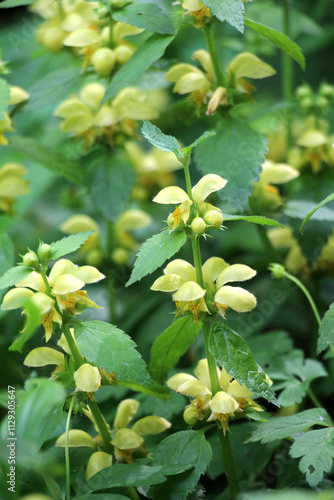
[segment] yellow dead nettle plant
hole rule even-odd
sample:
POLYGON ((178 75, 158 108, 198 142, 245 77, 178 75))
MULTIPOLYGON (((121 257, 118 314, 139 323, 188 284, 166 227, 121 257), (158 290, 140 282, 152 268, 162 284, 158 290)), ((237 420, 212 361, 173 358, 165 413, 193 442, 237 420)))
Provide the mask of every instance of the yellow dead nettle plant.
MULTIPOLYGON (((25 90, 20 87, 14 86, 10 86, 10 96, 7 102, 8 106, 15 105, 19 104, 27 100, 30 96, 25 90)), ((13 128, 14 122, 6 111, 3 116, 2 120, 0 120, 0 145, 8 145, 8 139, 3 135, 7 132, 14 132, 14 126, 13 128)))
POLYGON ((28 194, 30 190, 28 182, 23 177, 29 172, 20 164, 11 162, 4 165, 0 168, 0 212, 4 212, 12 214, 14 212, 13 207, 16 198, 28 194))
POLYGON ((193 204, 196 217, 205 217, 208 212, 215 212, 220 214, 221 210, 218 208, 205 201, 208 196, 214 192, 218 191, 226 185, 227 181, 221 177, 215 174, 207 174, 192 188, 192 200, 183 189, 177 186, 170 186, 163 189, 156 195, 153 201, 160 204, 180 204, 169 217, 168 222, 172 227, 173 230, 179 227, 181 224, 186 225, 190 215, 190 208, 193 204))
POLYGON ((205 6, 203 2, 200 0, 184 0, 182 3, 182 7, 187 11, 185 15, 191 15, 196 19, 197 23, 196 28, 201 28, 202 24, 206 17, 210 18, 211 16, 211 12, 209 8, 205 6))
MULTIPOLYGON (((177 392, 192 398, 190 405, 185 408, 184 415, 184 419, 188 424, 193 425, 199 420, 208 420, 206 421, 218 420, 226 433, 229 420, 235 417, 235 413, 239 413, 250 407, 261 411, 261 407, 254 402, 251 398, 253 395, 246 387, 241 385, 230 377, 223 367, 222 371, 217 367, 217 374, 221 391, 218 391, 212 398, 212 391, 207 359, 205 358, 199 361, 194 371, 195 376, 185 373, 179 373, 171 377, 167 382, 168 387, 177 392)), ((272 382, 267 377, 268 383, 272 382)))
POLYGON ((77 315, 84 309, 88 307, 100 308, 88 296, 86 291, 81 289, 87 284, 96 283, 105 277, 97 269, 91 266, 77 266, 67 259, 61 259, 55 263, 47 279, 49 291, 42 277, 38 272, 33 271, 24 279, 16 283, 16 288, 9 291, 5 296, 1 307, 4 310, 10 310, 20 308, 29 300, 39 309, 40 321, 44 326, 46 342, 50 340, 55 323, 62 325, 62 318, 61 314, 66 313, 77 315))
POLYGON ((266 160, 263 165, 259 181, 254 183, 253 196, 256 197, 263 208, 272 209, 278 208, 283 202, 278 189, 273 184, 283 184, 291 181, 299 176, 299 171, 289 165, 281 163, 275 163, 269 160, 266 160))
POLYGON ((282 228, 273 228, 268 230, 267 234, 272 246, 280 250, 288 250, 284 262, 284 266, 289 272, 293 274, 297 274, 301 272, 307 275, 309 271, 306 258, 303 253, 297 239, 293 236, 292 227, 286 227, 282 228))
POLYGON ((130 423, 137 412, 140 404, 138 401, 131 399, 125 399, 118 406, 114 422, 113 438, 111 442, 113 444, 115 457, 118 462, 122 462, 133 463, 135 458, 146 457, 149 453, 145 446, 144 439, 145 436, 159 434, 171 427, 171 423, 162 417, 154 416, 143 417, 134 424, 131 429, 127 428, 130 423))
POLYGON ((305 163, 310 163, 312 167, 314 173, 317 174, 320 170, 322 162, 330 159, 327 154, 327 150, 331 151, 332 142, 330 138, 326 135, 324 131, 312 128, 305 131, 297 140, 297 145, 301 147, 303 151, 305 159, 305 163))
POLYGON ((77 390, 89 393, 93 393, 99 389, 101 385, 101 376, 98 368, 91 365, 87 363, 83 363, 74 373, 74 379, 77 390))
POLYGON ((85 214, 77 214, 68 218, 61 224, 60 229, 62 231, 66 234, 76 234, 80 232, 90 231, 94 231, 84 244, 80 249, 79 252, 89 265, 97 266, 101 261, 103 256, 102 255, 99 225, 93 218, 85 214))

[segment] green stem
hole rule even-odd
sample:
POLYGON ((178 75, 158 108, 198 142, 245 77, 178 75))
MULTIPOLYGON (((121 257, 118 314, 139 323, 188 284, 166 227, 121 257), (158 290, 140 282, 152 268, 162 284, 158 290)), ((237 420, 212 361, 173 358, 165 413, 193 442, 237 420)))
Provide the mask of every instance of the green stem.
POLYGON ((126 490, 130 499, 133 500, 139 500, 140 498, 140 497, 134 487, 126 487, 126 490))
POLYGON ((311 306, 319 326, 320 326, 321 322, 321 318, 317 308, 309 292, 299 279, 289 273, 285 271, 284 276, 286 277, 296 284, 303 292, 307 298, 311 306))
POLYGON ((113 272, 111 260, 111 255, 116 246, 116 241, 115 228, 112 222, 107 221, 107 251, 106 260, 107 270, 106 274, 107 282, 107 287, 109 295, 109 319, 111 324, 115 324, 116 322, 115 295, 114 285, 113 278, 113 272))
POLYGON ((207 359, 211 385, 213 395, 222 389, 221 388, 219 382, 215 358, 214 357, 209 350, 208 344, 210 332, 210 325, 209 320, 204 320, 202 325, 204 336, 206 355, 207 359))
POLYGON ((228 433, 224 434, 223 430, 219 428, 219 438, 223 457, 225 466, 225 471, 231 495, 231 500, 236 500, 238 497, 240 491, 237 477, 233 457, 228 433))
MULTIPOLYGON (((293 94, 293 62, 291 57, 287 53, 283 52, 282 55, 282 61, 283 65, 282 70, 282 85, 283 97, 286 102, 291 102, 293 94)), ((284 34, 290 37, 290 0, 283 0, 282 8, 283 10, 283 30, 284 34)), ((287 146, 289 149, 292 145, 292 124, 291 115, 289 110, 287 110, 287 118, 286 122, 287 128, 287 146)))
POLYGON ((311 388, 310 387, 307 391, 307 394, 315 406, 319 408, 323 408, 323 406, 318 399, 311 388))
POLYGON ((66 423, 65 438, 65 458, 66 480, 66 494, 67 500, 71 500, 70 481, 70 469, 69 448, 69 432, 71 416, 73 410, 76 394, 74 394, 71 400, 70 404, 66 423))
POLYGON ((189 162, 186 162, 183 164, 185 177, 186 183, 187 193, 190 199, 193 201, 192 190, 191 180, 190 175, 189 166, 189 162))
POLYGON ((203 24, 203 30, 205 37, 206 42, 211 58, 216 78, 218 86, 226 87, 226 83, 225 78, 220 68, 220 66, 216 48, 214 41, 211 22, 203 24))

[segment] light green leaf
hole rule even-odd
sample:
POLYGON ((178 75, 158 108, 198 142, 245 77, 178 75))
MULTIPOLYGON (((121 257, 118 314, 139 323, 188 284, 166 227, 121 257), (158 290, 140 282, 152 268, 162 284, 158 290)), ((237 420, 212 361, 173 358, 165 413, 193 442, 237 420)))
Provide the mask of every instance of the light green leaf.
POLYGON ((121 90, 127 86, 132 85, 142 76, 149 67, 163 55, 168 45, 174 40, 175 36, 173 35, 167 35, 155 34, 148 38, 145 42, 124 66, 120 69, 112 80, 107 89, 102 103, 116 95, 121 90))
POLYGON ((160 383, 164 382, 170 369, 176 366, 180 358, 188 349, 193 343, 199 332, 202 325, 195 325, 192 317, 186 316, 174 321, 153 343, 151 351, 151 358, 149 368, 153 378, 160 383))
POLYGON ((314 408, 297 413, 297 414, 285 417, 273 418, 267 422, 260 424, 257 428, 248 438, 245 442, 255 442, 259 441, 263 444, 274 441, 279 439, 283 439, 294 434, 305 430, 315 425, 319 425, 327 427, 331 425, 330 419, 327 413, 324 409, 314 408))
POLYGON ((319 334, 317 348, 317 353, 319 354, 329 346, 334 344, 334 303, 332 303, 323 318, 319 328, 319 334))
POLYGON ((4 117, 4 113, 7 111, 8 107, 7 101, 9 100, 10 96, 10 88, 7 82, 2 78, 0 78, 0 119, 1 121, 4 117))
POLYGON ((224 324, 220 323, 214 325, 211 329, 209 340, 209 350, 218 362, 228 373, 231 376, 238 381, 241 385, 245 385, 254 395, 263 397, 274 404, 278 405, 277 401, 275 397, 274 391, 265 380, 265 374, 261 367, 258 366, 245 340, 238 334, 224 324))
POLYGON ((244 19, 243 21, 244 5, 242 0, 203 0, 204 4, 211 9, 212 13, 221 21, 225 21, 234 27, 243 34, 244 28, 244 19))
POLYGON ((138 384, 148 385, 152 384, 152 380, 147 370, 146 364, 137 350, 135 342, 125 333, 113 325, 99 321, 86 321, 75 325, 75 336, 79 349, 88 362, 93 362, 98 368, 103 368, 108 372, 112 372, 121 381, 131 381, 138 384))
POLYGON ((324 472, 330 473, 333 464, 334 450, 334 427, 326 429, 314 430, 307 432, 300 437, 298 437, 291 447, 289 453, 292 458, 297 458, 302 457, 299 464, 299 468, 301 472, 306 474, 306 482, 312 487, 317 486, 323 479, 324 472))
POLYGON ((275 45, 288 54, 300 65, 302 69, 305 69, 305 59, 299 46, 294 42, 286 35, 278 31, 256 22, 246 18, 244 18, 245 25, 269 40, 275 45))
POLYGON ((285 489, 281 490, 262 491, 248 492, 240 495, 240 500, 334 500, 334 496, 331 491, 308 491, 304 489, 296 490, 298 489, 285 489))
POLYGON ((137 256, 131 276, 126 285, 126 287, 141 279, 145 276, 152 273, 158 268, 163 265, 166 260, 170 258, 179 251, 186 241, 187 238, 185 233, 181 231, 174 231, 170 233, 168 229, 158 234, 151 237, 143 244, 137 256))
POLYGON ((275 220, 262 216, 254 215, 250 216, 234 215, 224 214, 224 222, 236 220, 241 220, 261 225, 264 225, 280 227, 284 227, 282 224, 275 220))
POLYGON ((216 135, 207 139, 198 146, 195 151, 195 160, 199 170, 204 174, 217 174, 228 180, 227 184, 219 194, 224 200, 239 211, 243 211, 248 202, 248 197, 252 194, 253 188, 253 181, 259 180, 265 153, 267 153, 266 138, 261 134, 250 127, 248 123, 243 120, 228 116, 220 120, 216 128, 216 135))
MULTIPOLYGON (((299 219, 303 220, 309 212, 313 211, 315 207, 314 203, 304 200, 290 200, 284 207, 283 212, 288 216, 294 219, 299 219)), ((313 214, 313 219, 319 221, 334 221, 334 211, 327 207, 321 207, 315 210, 313 214)))
POLYGON ((80 233, 74 234, 57 241, 51 244, 51 251, 50 260, 56 260, 63 256, 71 253, 79 249, 86 241, 94 231, 88 231, 80 233))
POLYGON ((0 3, 0 8, 10 8, 22 6, 26 5, 30 5, 36 2, 38 0, 6 0, 0 3))
POLYGON ((6 272, 0 279, 0 289, 4 289, 14 285, 19 281, 23 279, 29 275, 33 270, 34 269, 24 266, 15 266, 17 267, 13 267, 6 272))
POLYGON ((172 465, 184 467, 185 472, 174 477, 168 478, 167 482, 162 485, 153 488, 153 498, 159 498, 159 500, 185 500, 194 488, 202 474, 204 474, 212 458, 212 450, 210 445, 206 439, 204 433, 200 431, 180 431, 163 440, 159 445, 155 452, 153 465, 172 465), (186 470, 190 467, 194 467, 190 470, 186 470))
POLYGON ((172 136, 164 134, 159 128, 147 121, 144 121, 141 131, 144 137, 154 146, 163 151, 171 152, 177 155, 179 154, 179 146, 176 138, 172 136))
POLYGON ((83 184, 84 180, 84 174, 79 165, 72 161, 65 158, 57 151, 43 145, 38 141, 29 137, 23 137, 16 134, 9 139, 9 144, 14 148, 44 167, 58 175, 59 177, 63 177, 77 184, 83 184))
MULTIPOLYGON (((334 200, 334 193, 333 193, 327 197, 313 208, 306 216, 304 219, 302 224, 300 228, 300 232, 303 233, 303 229, 306 223, 318 209, 329 202, 334 200)), ((333 216, 334 219, 334 213, 334 212, 332 212, 333 216)), ((332 220, 334 220, 333 219, 329 219, 332 220)), ((323 220, 325 219, 320 219, 323 220)))
POLYGON ((152 3, 132 3, 127 5, 122 9, 113 13, 113 17, 116 21, 130 24, 139 28, 145 29, 154 33, 167 34, 174 34, 174 29, 172 23, 166 14, 156 5, 152 3))

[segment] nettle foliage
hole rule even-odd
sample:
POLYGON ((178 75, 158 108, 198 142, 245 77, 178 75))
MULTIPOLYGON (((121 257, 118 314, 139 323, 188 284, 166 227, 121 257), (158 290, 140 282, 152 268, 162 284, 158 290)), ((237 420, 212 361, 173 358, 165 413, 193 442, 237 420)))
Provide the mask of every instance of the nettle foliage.
MULTIPOLYGON (((112 500, 149 498, 159 500, 263 498, 331 498, 334 443, 332 416, 324 407, 332 396, 334 338, 333 285, 328 279, 334 268, 333 156, 331 121, 334 87, 323 81, 315 91, 307 82, 293 91, 293 63, 305 69, 305 55, 291 37, 322 34, 320 26, 285 0, 281 4, 232 0, 136 1, 118 0, 4 0, 0 9, 28 6, 24 14, 34 21, 28 37, 17 24, 4 29, 0 69, 0 146, 4 152, 0 170, 0 259, 1 319, 4 324, 4 347, 10 351, 8 374, 19 363, 15 433, 19 443, 16 465, 16 498, 28 500, 112 500), (268 105, 259 91, 260 106, 255 103, 253 80, 269 79, 277 73, 282 73, 283 98, 268 105), (267 59, 278 51, 284 64, 264 62, 255 52, 267 59), (327 381, 313 393, 312 382, 327 381), (324 314, 322 320, 312 294, 324 314), (13 314, 22 309, 23 319, 13 314), (21 52, 30 64, 22 63, 21 52), (13 266, 20 251, 21 261, 13 266)), ((3 451, 0 456, 1 496, 10 498, 7 487, 7 419, 0 428, 3 451)), ((7 407, 7 390, 1 393, 1 403, 7 407)))

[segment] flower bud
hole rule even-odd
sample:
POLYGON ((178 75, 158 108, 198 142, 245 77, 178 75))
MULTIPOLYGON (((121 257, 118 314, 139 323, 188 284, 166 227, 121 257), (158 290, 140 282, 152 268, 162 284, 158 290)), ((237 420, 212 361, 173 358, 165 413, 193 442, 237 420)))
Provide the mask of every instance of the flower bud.
POLYGON ((97 74, 101 76, 108 76, 113 69, 115 65, 116 59, 114 51, 109 48, 100 48, 92 55, 91 61, 97 74))
MULTIPOLYGON (((95 449, 95 442, 93 438, 86 432, 81 430, 71 429, 69 432, 69 447, 87 447, 95 449)), ((56 447, 65 447, 65 437, 66 433, 63 433, 57 440, 55 444, 56 447)))
POLYGON ((86 392, 94 392, 100 388, 101 382, 101 376, 97 367, 94 367, 87 363, 81 365, 78 370, 74 374, 74 378, 76 385, 77 389, 86 392))
POLYGON ((323 96, 319 95, 316 99, 315 103, 317 107, 321 110, 325 110, 329 105, 329 102, 327 98, 323 96))
POLYGON ((296 90, 296 95, 297 99, 311 98, 312 97, 312 93, 311 89, 307 86, 299 86, 296 90))
POLYGON ((204 220, 200 217, 197 217, 192 221, 191 226, 192 232, 195 234, 200 235, 204 233, 206 229, 206 225, 204 220))
POLYGON ((228 95, 226 89, 222 87, 218 87, 214 92, 209 102, 206 113, 208 115, 214 115, 219 105, 223 105, 227 106, 228 104, 228 95))
POLYGON ((222 213, 217 210, 209 210, 204 216, 204 220, 208 226, 212 227, 217 229, 220 228, 223 222, 223 217, 222 213))
POLYGON ((272 272, 273 277, 277 279, 280 279, 284 277, 286 272, 284 266, 280 264, 276 263, 272 263, 268 266, 268 270, 272 272))
POLYGON ((320 86, 319 95, 326 98, 330 100, 334 98, 334 86, 324 83, 320 86))
POLYGON ((134 52, 131 48, 124 45, 119 45, 115 50, 115 54, 117 63, 121 65, 125 64, 132 56, 134 52))
POLYGON ((49 244, 41 243, 40 244, 37 252, 40 260, 43 265, 47 265, 51 259, 51 247, 49 244))
POLYGON ((169 227, 173 227, 175 220, 174 218, 174 214, 172 213, 170 214, 169 215, 167 219, 167 223, 169 227))
POLYGON ((23 257, 23 263, 27 266, 35 268, 33 269, 38 269, 39 267, 39 261, 38 257, 36 253, 32 251, 28 251, 23 257))
POLYGON ((124 248, 120 247, 118 247, 112 252, 111 257, 112 261, 116 264, 122 266, 126 265, 128 263, 130 255, 128 251, 124 248))
POLYGON ((86 471, 85 475, 87 481, 88 480, 94 475, 98 472, 112 465, 112 456, 102 451, 98 451, 98 452, 93 453, 89 459, 89 460, 86 467, 86 471))

